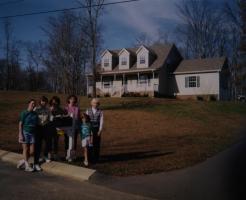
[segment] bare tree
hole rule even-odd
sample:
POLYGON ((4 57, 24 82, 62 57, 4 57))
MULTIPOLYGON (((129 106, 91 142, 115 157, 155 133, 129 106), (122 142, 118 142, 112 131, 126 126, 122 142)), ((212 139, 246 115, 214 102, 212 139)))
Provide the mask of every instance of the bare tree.
POLYGON ((140 34, 136 37, 134 43, 133 41, 133 46, 136 47, 138 47, 142 45, 150 46, 154 43, 153 42, 149 36, 145 33, 142 33, 140 34))
POLYGON ((82 0, 77 2, 79 3, 79 4, 86 7, 86 11, 84 15, 82 17, 82 24, 81 22, 83 29, 85 26, 84 32, 86 35, 88 39, 88 47, 90 56, 89 56, 92 74, 93 84, 93 96, 96 97, 96 87, 97 67, 97 60, 101 42, 101 30, 100 17, 102 16, 103 12, 103 8, 104 0, 82 0))
POLYGON ((223 9, 227 23, 228 28, 227 41, 230 44, 228 45, 230 48, 230 52, 228 53, 230 61, 231 83, 231 92, 233 97, 236 98, 237 94, 242 92, 243 75, 243 65, 239 63, 240 59, 242 61, 243 60, 239 58, 244 54, 239 51, 238 51, 240 47, 240 41, 242 44, 243 40, 240 38, 243 38, 243 24, 242 25, 243 20, 242 20, 241 16, 243 12, 241 11, 240 13, 240 6, 242 6, 240 0, 234 0, 230 2, 231 3, 226 2, 223 9), (238 37, 241 35, 242 37, 238 37))
POLYGON ((47 26, 43 29, 48 37, 48 41, 46 43, 46 55, 44 55, 44 62, 49 73, 51 78, 52 83, 51 84, 57 92, 80 94, 83 86, 82 81, 84 73, 83 67, 85 56, 84 52, 86 47, 86 39, 78 22, 78 16, 74 13, 69 11, 63 13, 57 17, 50 17, 48 20, 47 26))
POLYGON ((3 22, 4 38, 4 43, 5 65, 4 73, 5 75, 5 89, 8 90, 9 90, 10 82, 10 67, 9 60, 11 48, 12 32, 12 27, 10 19, 6 18, 3 22))
POLYGON ((208 57, 221 56, 225 54, 226 44, 226 37, 227 31, 224 25, 223 15, 221 13, 218 9, 213 7, 207 0, 199 0, 201 1, 193 0, 184 0, 179 4, 177 4, 179 15, 183 22, 183 24, 179 26, 178 30, 178 34, 182 35, 181 41, 185 47, 187 56, 191 57, 202 58, 208 57))
POLYGON ((13 34, 13 29, 12 22, 7 17, 3 22, 3 49, 4 57, 2 60, 2 65, 0 66, 1 80, 1 88, 6 89, 4 90, 18 89, 19 87, 19 81, 20 77, 18 77, 18 73, 20 72, 20 49, 19 42, 14 39, 13 34))
POLYGON ((41 88, 42 87, 41 82, 41 76, 40 78, 41 73, 40 68, 42 64, 43 60, 44 45, 42 41, 37 41, 39 42, 26 42, 23 44, 25 48, 26 55, 28 66, 28 68, 27 66, 29 72, 32 71, 32 80, 33 80, 31 84, 32 84, 32 90, 37 90, 41 88))

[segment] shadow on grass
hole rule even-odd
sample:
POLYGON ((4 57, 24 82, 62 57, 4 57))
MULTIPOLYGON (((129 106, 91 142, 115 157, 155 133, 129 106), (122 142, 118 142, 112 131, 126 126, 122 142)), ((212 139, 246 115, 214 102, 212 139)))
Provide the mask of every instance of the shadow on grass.
POLYGON ((118 104, 106 105, 102 107, 104 111, 105 110, 117 110, 134 109, 141 109, 152 108, 156 106, 156 104, 151 103, 153 102, 148 101, 144 102, 138 101, 134 102, 125 102, 118 104))
POLYGON ((122 153, 117 154, 103 155, 101 156, 100 163, 104 163, 117 162, 122 161, 139 160, 146 159, 150 158, 163 156, 175 153, 176 152, 166 152, 162 153, 157 151, 147 151, 145 152, 140 152, 122 153))

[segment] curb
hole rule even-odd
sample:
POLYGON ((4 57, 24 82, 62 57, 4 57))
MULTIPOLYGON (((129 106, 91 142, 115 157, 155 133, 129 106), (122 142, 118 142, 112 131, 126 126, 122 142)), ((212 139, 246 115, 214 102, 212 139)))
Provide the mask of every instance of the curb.
MULTIPOLYGON (((42 168, 45 172, 70 178, 75 179, 80 181, 84 181, 89 180, 92 175, 96 173, 96 170, 75 166, 63 163, 53 161, 51 162, 42 164, 42 168)), ((19 154, 3 150, 0 150, 0 161, 7 162, 16 165, 19 160, 23 159, 21 154, 19 154)))

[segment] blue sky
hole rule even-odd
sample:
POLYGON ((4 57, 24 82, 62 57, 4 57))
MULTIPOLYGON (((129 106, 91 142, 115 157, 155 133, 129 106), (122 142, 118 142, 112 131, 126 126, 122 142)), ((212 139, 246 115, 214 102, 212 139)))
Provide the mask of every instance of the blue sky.
MULTIPOLYGON (((104 27, 104 48, 115 48, 130 47, 133 43, 138 35, 144 33, 153 40, 157 39, 160 32, 172 35, 175 30, 176 25, 180 23, 175 4, 182 0, 142 0, 142 1, 130 3, 107 6, 105 14, 102 18, 102 22, 104 27)), ((76 0, 24 0, 18 3, 1 6, 1 2, 15 1, 13 0, 0 0, 0 16, 19 14, 27 12, 31 12, 66 8, 76 6, 78 5, 76 0)), ((41 29, 42 26, 45 26, 45 22, 48 16, 57 14, 49 14, 47 15, 40 15, 17 18, 13 18, 14 32, 15 38, 26 41, 30 40, 35 41, 45 39, 45 36, 41 29)), ((214 0, 214 2, 220 4, 222 0, 214 0)), ((105 0, 105 2, 113 2, 117 0, 105 0)), ((0 30, 0 37, 2 36, 2 32, 0 30)))

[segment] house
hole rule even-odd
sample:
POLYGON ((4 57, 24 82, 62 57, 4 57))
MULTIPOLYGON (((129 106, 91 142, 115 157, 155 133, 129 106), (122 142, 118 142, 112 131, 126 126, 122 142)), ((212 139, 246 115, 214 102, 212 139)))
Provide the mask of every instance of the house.
MULTIPOLYGON (((101 61, 97 68, 96 87, 97 96, 109 96, 113 97, 132 96, 149 96, 153 97, 157 96, 168 97, 188 98, 200 96, 208 96, 212 95, 216 97, 216 99, 221 99, 222 91, 226 90, 225 84, 226 86, 227 77, 224 78, 223 71, 226 66, 226 58, 191 60, 183 60, 182 56, 177 48, 174 44, 170 45, 156 44, 149 47, 143 45, 138 48, 125 48, 117 50, 105 50, 101 55, 101 61), (209 84, 205 81, 210 79, 209 84)), ((92 93, 92 86, 88 82, 87 93, 88 95, 92 93)))
POLYGON ((174 83, 176 90, 173 95, 178 98, 183 99, 192 98, 190 99, 205 98, 213 98, 219 100, 225 100, 229 99, 229 83, 228 85, 229 77, 227 59, 224 57, 220 58, 211 58, 203 59, 183 60, 174 72, 174 83))

